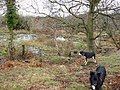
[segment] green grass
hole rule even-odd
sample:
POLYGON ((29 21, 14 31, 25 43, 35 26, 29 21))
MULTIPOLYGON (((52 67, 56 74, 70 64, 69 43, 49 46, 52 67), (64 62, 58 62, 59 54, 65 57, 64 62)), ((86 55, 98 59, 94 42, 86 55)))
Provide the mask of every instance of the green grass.
POLYGON ((119 54, 116 54, 108 56, 104 56, 98 59, 101 59, 99 61, 99 65, 106 65, 107 67, 107 71, 110 72, 120 72, 120 68, 119 70, 120 66, 120 55, 119 54))
MULTIPOLYGON (((0 83, 1 88, 5 89, 9 87, 12 89, 10 90, 14 90, 14 88, 18 88, 16 87, 22 88, 26 87, 28 84, 28 86, 40 81, 46 80, 46 81, 51 79, 52 77, 53 79, 53 76, 46 73, 46 70, 48 69, 34 68, 29 67, 29 68, 14 69, 10 70, 4 70, 0 72, 0 81, 3 83, 0 83)), ((19 90, 21 90, 20 88, 19 90)))
POLYGON ((75 82, 71 84, 70 84, 68 88, 68 90, 85 90, 86 89, 87 90, 88 88, 88 86, 83 84, 75 83, 75 82))
MULTIPOLYGON (((23 67, 15 68, 7 70, 0 70, 0 90, 22 90, 27 89, 33 87, 38 89, 36 90, 45 89, 43 90, 48 90, 54 88, 56 90, 61 90, 59 89, 64 88, 64 90, 88 90, 89 86, 89 83, 78 82, 77 80, 79 79, 83 79, 81 78, 86 75, 83 74, 85 74, 84 71, 88 71, 85 69, 89 69, 89 65, 85 66, 82 66, 85 68, 81 69, 83 70, 79 69, 79 66, 70 66, 70 67, 66 65, 52 64, 52 65, 40 68, 41 67, 23 67), (73 71, 70 71, 71 70, 73 71)), ((115 55, 105 56, 98 57, 98 65, 105 65, 107 70, 108 74, 110 73, 111 75, 115 72, 120 72, 120 64, 119 66, 120 60, 120 55, 118 54, 113 54, 115 55)), ((52 57, 53 61, 56 60, 57 57, 52 57)), ((90 63, 88 64, 92 64, 94 63, 90 63)), ((90 75, 86 76, 87 77, 90 75)))

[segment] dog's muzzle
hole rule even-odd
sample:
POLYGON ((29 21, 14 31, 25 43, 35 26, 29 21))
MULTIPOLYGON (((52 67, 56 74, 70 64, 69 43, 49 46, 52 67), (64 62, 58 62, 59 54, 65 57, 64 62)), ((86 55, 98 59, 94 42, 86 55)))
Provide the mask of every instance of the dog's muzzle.
POLYGON ((95 90, 96 89, 94 85, 92 85, 92 89, 95 90))
POLYGON ((82 54, 79 53, 80 57, 82 54))

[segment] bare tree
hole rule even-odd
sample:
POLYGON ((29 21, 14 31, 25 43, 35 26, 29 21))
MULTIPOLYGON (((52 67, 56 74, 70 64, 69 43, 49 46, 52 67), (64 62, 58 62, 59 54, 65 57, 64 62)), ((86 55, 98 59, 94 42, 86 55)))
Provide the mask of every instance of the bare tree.
POLYGON ((119 51, 120 48, 120 28, 119 30, 120 26, 120 22, 119 24, 120 20, 119 18, 120 18, 119 14, 120 15, 118 12, 117 14, 115 13, 111 16, 114 17, 110 20, 108 19, 106 20, 108 25, 106 25, 107 27, 106 32, 108 35, 112 40, 112 42, 119 51), (108 23, 109 21, 110 23, 108 23), (112 24, 110 24, 111 22, 112 24), (111 20, 112 20, 113 21, 111 21, 111 20))
MULTIPOLYGON (((75 29, 76 25, 78 29, 81 29, 81 26, 83 31, 86 35, 86 38, 89 51, 95 51, 95 39, 99 37, 103 31, 105 31, 107 27, 105 25, 104 21, 105 19, 103 18, 99 18, 99 16, 102 16, 111 19, 112 22, 115 23, 112 14, 114 12, 119 12, 120 8, 120 3, 117 3, 116 0, 49 0, 45 1, 48 3, 45 3, 47 7, 45 8, 48 8, 48 12, 46 13, 41 12, 39 7, 38 2, 41 2, 37 0, 32 0, 34 3, 34 5, 29 5, 34 9, 33 13, 38 14, 45 15, 58 20, 62 22, 66 27, 69 27, 73 29, 73 30, 77 30, 75 29), (76 21, 73 22, 75 24, 68 23, 71 22, 73 21, 72 20, 68 22, 67 23, 65 18, 70 15, 78 20, 78 22, 77 24, 75 23, 76 21), (97 35, 93 32, 98 31, 100 32, 97 35), (54 16, 61 17, 63 18, 57 18, 54 16), (86 15, 84 18, 82 15, 82 14, 86 15), (101 19, 102 22, 99 22, 99 19, 101 19)), ((108 21, 107 23, 109 23, 108 21)))
POLYGON ((103 29, 102 27, 105 27, 103 26, 100 27, 102 28, 98 28, 99 26, 100 25, 96 24, 95 20, 97 19, 99 15, 110 18, 110 19, 114 19, 113 18, 111 15, 112 12, 114 11, 118 11, 120 8, 119 4, 117 4, 116 5, 115 0, 49 0, 49 2, 53 5, 54 5, 51 9, 51 13, 50 15, 54 14, 58 14, 59 12, 59 14, 67 12, 78 19, 81 20, 80 24, 83 28, 84 26, 84 31, 86 35, 87 39, 87 44, 90 52, 91 51, 95 51, 95 49, 94 40, 98 37, 99 37, 102 31, 106 29, 105 28, 103 29), (86 19, 82 17, 81 16, 81 11, 82 13, 81 9, 84 9, 84 12, 82 12, 87 14, 87 15, 86 19), (95 28, 96 30, 99 29, 101 30, 100 31, 101 32, 97 35, 94 35, 95 28))

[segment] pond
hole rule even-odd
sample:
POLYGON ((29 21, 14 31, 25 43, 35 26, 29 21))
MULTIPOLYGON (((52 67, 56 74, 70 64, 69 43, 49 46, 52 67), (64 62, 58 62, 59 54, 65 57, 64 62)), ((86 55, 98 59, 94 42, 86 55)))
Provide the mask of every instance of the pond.
MULTIPOLYGON (((16 34, 14 37, 14 42, 27 41, 29 41, 38 39, 38 35, 36 34, 16 34)), ((29 46, 28 50, 33 53, 36 54, 44 54, 46 53, 37 47, 33 46, 29 46)), ((0 43, 4 44, 5 47, 8 43, 7 42, 9 38, 8 35, 0 35, 0 43)), ((64 37, 60 36, 54 39, 61 41, 65 41, 66 39, 64 37)), ((21 46, 17 43, 15 43, 15 46, 21 46)))
MULTIPOLYGON (((38 35, 34 34, 18 34, 14 36, 14 40, 17 41, 23 41, 36 40, 38 37, 38 35)), ((0 35, 0 42, 5 41, 7 41, 9 37, 8 36, 10 35, 0 35)))
POLYGON ((18 41, 23 41, 36 40, 38 37, 38 35, 34 34, 18 34, 15 36, 15 40, 18 41))
MULTIPOLYGON (((18 34, 14 36, 14 40, 15 42, 26 41, 36 40, 38 37, 38 35, 34 34, 18 34)), ((36 54, 44 54, 44 52, 37 47, 29 46, 28 50, 33 53, 36 54)), ((5 46, 7 46, 8 43, 7 42, 9 38, 8 35, 0 35, 0 43, 5 46)), ((15 43, 15 46, 21 46, 19 44, 15 43)))

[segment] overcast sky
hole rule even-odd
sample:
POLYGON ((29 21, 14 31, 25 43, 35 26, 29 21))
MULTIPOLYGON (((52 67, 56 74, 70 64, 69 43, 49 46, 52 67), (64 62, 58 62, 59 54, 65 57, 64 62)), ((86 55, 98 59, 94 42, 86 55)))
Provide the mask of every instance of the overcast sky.
MULTIPOLYGON (((49 12, 49 10, 45 8, 47 6, 45 5, 47 0, 16 0, 20 2, 16 3, 18 4, 20 8, 19 9, 19 13, 22 15, 27 16, 25 15, 30 15, 39 16, 38 12, 50 13, 49 12), (34 7, 36 8, 38 9, 34 9, 34 7), (31 5, 32 5, 32 6, 31 7, 31 5), (35 12, 36 12, 36 13, 35 14, 35 12)), ((120 4, 120 0, 116 0, 118 3, 119 1, 119 6, 120 4)), ((85 8, 83 8, 81 12, 83 12, 85 8)))
POLYGON ((39 11, 40 12, 48 13, 49 12, 46 8, 45 10, 45 6, 46 0, 22 0, 24 1, 20 0, 22 1, 18 3, 20 6, 19 13, 23 15, 38 15, 39 11), (31 5, 32 5, 32 6, 31 7, 31 5), (35 8, 36 8, 36 9, 35 10, 35 8), (36 13, 35 14, 35 12, 36 12, 36 13))
MULTIPOLYGON (((19 11, 20 14, 22 14, 22 15, 36 15, 37 16, 38 14, 37 14, 39 12, 49 13, 49 10, 45 9, 46 5, 45 5, 47 0, 21 0, 22 2, 19 3, 20 7, 23 7, 19 11), (35 8, 37 8, 36 13, 35 14, 33 14, 35 12, 35 9, 33 9, 33 7, 31 5, 33 5, 35 8), (33 12, 33 13, 30 12, 33 12), (38 8, 39 8, 39 9, 38 8), (39 11, 38 10, 39 10, 39 11)), ((120 0, 116 0, 116 2, 119 2, 119 5, 120 5, 120 0)), ((85 11, 84 9, 86 8, 82 8, 81 12, 85 11)))

